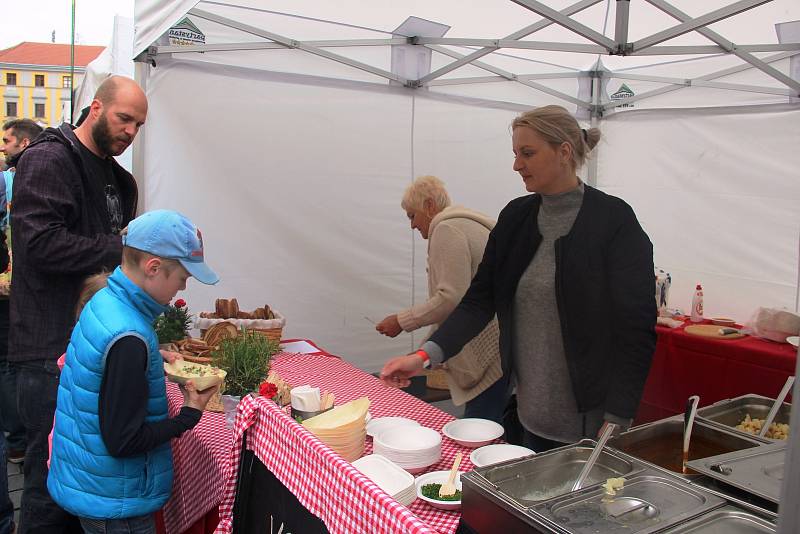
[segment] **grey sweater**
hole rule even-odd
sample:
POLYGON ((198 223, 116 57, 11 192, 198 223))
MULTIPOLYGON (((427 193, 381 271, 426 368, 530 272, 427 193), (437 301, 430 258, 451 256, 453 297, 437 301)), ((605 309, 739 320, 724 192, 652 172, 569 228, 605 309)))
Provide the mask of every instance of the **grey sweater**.
POLYGON ((513 375, 517 390, 518 414, 521 422, 528 431, 545 438, 566 443, 576 442, 585 436, 594 437, 603 422, 602 408, 582 415, 578 412, 565 354, 555 292, 555 241, 570 231, 583 201, 584 187, 582 182, 576 189, 560 194, 543 196, 537 220, 542 241, 530 264, 520 279, 515 296, 513 312, 513 375))

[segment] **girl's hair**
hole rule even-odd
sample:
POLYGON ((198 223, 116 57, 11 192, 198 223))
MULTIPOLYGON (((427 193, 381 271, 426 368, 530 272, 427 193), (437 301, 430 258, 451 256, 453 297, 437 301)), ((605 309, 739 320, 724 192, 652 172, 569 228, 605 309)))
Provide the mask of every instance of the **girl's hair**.
POLYGON ((437 177, 428 175, 416 178, 406 189, 401 202, 401 206, 405 211, 414 210, 423 210, 425 200, 430 199, 433 203, 437 213, 447 207, 451 204, 450 198, 443 182, 437 177))
POLYGON ((512 123, 512 130, 521 127, 528 127, 535 131, 547 142, 557 147, 565 142, 572 146, 572 164, 574 169, 579 169, 584 163, 589 153, 599 142, 602 133, 596 128, 582 129, 575 118, 563 107, 555 105, 548 105, 525 112, 515 118, 512 123))
POLYGON ((107 286, 107 280, 111 273, 102 270, 102 272, 89 276, 83 281, 75 309, 75 315, 76 321, 80 316, 81 312, 86 304, 92 297, 96 293, 101 289, 107 286))

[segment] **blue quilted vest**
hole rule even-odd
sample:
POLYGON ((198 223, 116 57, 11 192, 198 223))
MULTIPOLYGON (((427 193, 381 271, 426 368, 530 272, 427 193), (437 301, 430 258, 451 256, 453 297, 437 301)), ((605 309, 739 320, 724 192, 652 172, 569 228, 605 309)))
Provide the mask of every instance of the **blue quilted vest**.
POLYGON ((163 363, 152 323, 165 309, 131 281, 118 267, 108 279, 108 286, 94 295, 84 308, 71 336, 59 385, 48 486, 51 496, 63 508, 76 516, 99 519, 116 519, 146 515, 162 508, 170 495, 173 475, 170 442, 165 443, 144 454, 130 457, 111 457, 100 434, 98 406, 101 384, 107 354, 113 343, 123 336, 137 336, 147 343, 148 351, 148 395, 146 421, 150 423, 166 419, 168 415, 163 363))

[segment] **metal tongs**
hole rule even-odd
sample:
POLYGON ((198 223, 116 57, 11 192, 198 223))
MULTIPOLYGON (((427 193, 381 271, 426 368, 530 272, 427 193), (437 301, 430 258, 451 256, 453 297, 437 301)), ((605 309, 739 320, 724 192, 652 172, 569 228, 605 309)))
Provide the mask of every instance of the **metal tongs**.
POLYGON ((795 378, 794 376, 789 376, 787 380, 769 412, 765 420, 759 433, 759 437, 764 437, 773 421, 778 411, 789 392, 794 382, 795 378))
POLYGON ((608 423, 598 440, 596 445, 585 464, 572 488, 572 491, 577 491, 582 487, 589 474, 601 453, 606 443, 616 429, 617 425, 612 423, 608 423))
POLYGON ((700 399, 697 395, 688 397, 684 417, 684 436, 683 440, 682 473, 687 474, 687 464, 689 457, 689 452, 690 440, 694 421, 700 399))

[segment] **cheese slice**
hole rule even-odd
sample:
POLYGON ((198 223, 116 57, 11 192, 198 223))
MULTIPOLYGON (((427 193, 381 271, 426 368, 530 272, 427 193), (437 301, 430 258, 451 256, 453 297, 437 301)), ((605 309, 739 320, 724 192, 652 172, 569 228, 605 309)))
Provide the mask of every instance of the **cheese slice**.
POLYGON ((370 405, 370 401, 366 396, 341 405, 321 414, 303 421, 303 426, 310 430, 321 429, 333 429, 354 423, 359 420, 364 420, 370 405))

